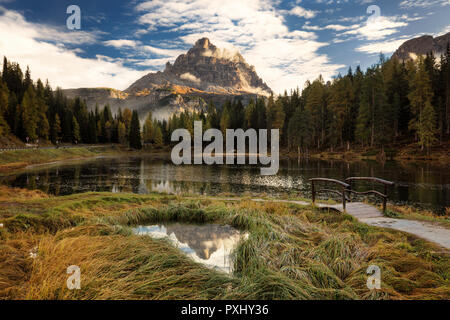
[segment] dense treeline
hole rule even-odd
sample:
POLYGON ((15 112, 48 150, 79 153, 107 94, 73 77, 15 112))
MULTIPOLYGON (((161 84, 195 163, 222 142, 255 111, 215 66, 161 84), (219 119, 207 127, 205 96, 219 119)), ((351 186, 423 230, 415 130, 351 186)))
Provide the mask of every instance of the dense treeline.
POLYGON ((291 150, 306 152, 311 149, 318 150, 349 150, 351 146, 372 147, 383 147, 417 142, 423 149, 427 149, 435 143, 441 143, 449 139, 450 131, 450 49, 447 45, 447 52, 437 60, 431 53, 415 61, 400 62, 396 59, 385 60, 384 56, 380 54, 380 61, 364 72, 358 67, 354 73, 350 68, 346 76, 340 75, 331 82, 325 83, 321 76, 313 82, 307 82, 303 91, 295 90, 290 93, 267 99, 260 98, 244 107, 240 101, 228 102, 219 110, 211 104, 206 111, 177 114, 172 116, 168 122, 159 123, 166 143, 170 143, 170 134, 176 128, 186 128, 193 133, 193 122, 199 120, 203 121, 204 128, 231 129, 242 128, 269 129, 280 128, 281 145, 291 150))
MULTIPOLYGON (((137 112, 132 112, 128 109, 119 112, 114 117, 108 105, 101 110, 97 107, 94 111, 88 111, 86 103, 78 98, 74 99, 67 99, 58 87, 54 92, 48 82, 44 85, 40 79, 35 82, 31 79, 31 74, 28 67, 24 75, 19 65, 10 62, 4 57, 3 68, 0 79, 0 135, 13 134, 26 142, 49 141, 56 143, 64 142, 69 143, 127 143, 132 136, 136 137, 136 132, 140 133, 139 120, 137 123, 132 120, 138 117, 137 112)), ((133 147, 137 143, 130 143, 133 147)))
POLYGON ((307 152, 311 150, 349 150, 352 146, 373 147, 386 147, 392 145, 404 145, 416 142, 425 150, 434 144, 447 141, 450 135, 450 47, 446 46, 448 51, 438 59, 431 54, 413 61, 401 62, 395 58, 387 60, 381 54, 379 62, 363 72, 359 67, 353 72, 350 68, 347 74, 325 83, 321 76, 313 82, 307 82, 303 91, 297 89, 280 96, 251 100, 245 107, 241 100, 228 101, 222 106, 214 106, 211 102, 205 110, 175 114, 169 120, 159 121, 153 119, 151 113, 147 117, 141 133, 137 112, 126 109, 113 116, 108 105, 99 111, 98 107, 93 111, 88 111, 85 102, 78 99, 70 100, 65 98, 60 89, 53 91, 47 82, 45 86, 40 80, 33 84, 28 69, 24 77, 18 64, 8 62, 5 57, 0 85, 0 133, 11 132, 25 141, 27 137, 32 141, 41 138, 53 141, 95 143, 118 142, 140 149, 143 144, 169 145, 171 134, 177 128, 187 128, 193 134, 194 121, 202 121, 204 130, 214 127, 221 130, 242 128, 267 129, 280 129, 281 146, 293 151, 307 152))

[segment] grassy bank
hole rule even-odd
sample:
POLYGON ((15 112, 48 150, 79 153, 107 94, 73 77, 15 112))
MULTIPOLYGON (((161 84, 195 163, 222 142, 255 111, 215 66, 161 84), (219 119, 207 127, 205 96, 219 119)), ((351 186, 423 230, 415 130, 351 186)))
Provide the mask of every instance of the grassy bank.
MULTIPOLYGON (((371 160, 378 161, 393 160, 401 162, 416 161, 422 161, 431 162, 439 164, 450 164, 450 146, 449 142, 444 144, 435 146, 431 149, 430 154, 427 154, 426 150, 422 150, 417 144, 391 146, 387 148, 364 148, 352 146, 350 150, 344 148, 340 149, 324 151, 319 152, 315 151, 310 152, 309 156, 313 158, 328 160, 358 161, 361 160, 371 160)), ((298 153, 294 150, 290 152, 289 151, 281 152, 289 157, 298 157, 298 153)))
POLYGON ((49 149, 31 149, 15 150, 0 152, 0 174, 4 173, 8 173, 14 170, 18 170, 30 165, 43 164, 58 161, 74 159, 81 159, 90 158, 103 155, 120 153, 121 149, 118 147, 104 146, 106 147, 87 147, 71 148, 49 149))
POLYGON ((414 220, 434 223, 445 227, 450 229, 450 207, 447 207, 444 215, 438 215, 432 211, 418 208, 411 206, 405 206, 389 205, 385 216, 392 218, 414 220))
POLYGON ((0 298, 11 299, 449 299, 450 259, 441 249, 403 233, 368 226, 357 222, 350 216, 295 205, 246 201, 226 202, 204 198, 187 198, 155 194, 145 195, 91 193, 59 197, 52 197, 37 191, 15 190, 0 186, 0 221, 4 226, 0 231, 0 298), (133 235, 130 227, 137 224, 152 224, 172 221, 194 223, 211 223, 228 224, 249 233, 248 239, 240 243, 233 256, 235 268, 233 276, 225 275, 193 262, 166 241, 133 235), (365 271, 370 264, 377 264, 382 270, 382 289, 374 291, 367 290, 365 271), (81 290, 69 291, 66 287, 66 268, 71 265, 80 266, 82 274, 81 290))

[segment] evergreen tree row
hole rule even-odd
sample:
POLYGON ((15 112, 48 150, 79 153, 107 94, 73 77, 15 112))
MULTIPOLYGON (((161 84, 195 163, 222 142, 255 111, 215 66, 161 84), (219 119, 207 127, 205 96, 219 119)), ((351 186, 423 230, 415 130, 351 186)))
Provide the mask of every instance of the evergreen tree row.
POLYGON ((125 144, 129 142, 131 146, 140 147, 140 126, 137 112, 126 109, 113 116, 108 104, 100 111, 98 105, 94 111, 88 111, 86 103, 79 98, 67 99, 59 87, 54 92, 48 82, 44 85, 40 79, 36 82, 32 82, 30 70, 26 69, 25 76, 18 64, 9 62, 5 56, 3 64, 3 68, 0 79, 0 135, 13 134, 26 142, 33 142, 50 140, 54 143, 85 143, 89 144, 100 143, 121 143, 125 144))
POLYGON ((340 75, 333 80, 325 83, 321 76, 313 82, 308 81, 302 91, 298 89, 277 97, 258 98, 244 105, 241 100, 228 101, 218 108, 211 103, 205 110, 174 114, 166 121, 156 121, 149 112, 141 132, 137 111, 126 109, 113 116, 108 105, 101 110, 97 107, 89 112, 85 102, 79 99, 67 99, 59 88, 53 91, 48 83, 44 85, 41 80, 32 82, 29 68, 23 75, 19 65, 5 60, 0 80, 0 134, 12 133, 24 141, 44 140, 83 143, 121 143, 139 149, 145 144, 160 146, 171 144, 170 138, 173 131, 179 128, 186 128, 193 134, 194 121, 202 121, 204 130, 211 128, 220 129, 224 134, 226 129, 280 129, 281 146, 296 151, 335 149, 348 150, 353 146, 372 147, 383 147, 393 145, 404 145, 416 142, 425 150, 434 144, 447 141, 450 136, 450 45, 446 53, 437 59, 431 53, 414 61, 402 62, 394 58, 387 60, 381 54, 379 62, 363 72, 358 67, 354 73, 350 68, 345 76, 340 75))
POLYGON ((405 145, 417 142, 423 150, 437 143, 448 141, 450 134, 450 48, 448 45, 446 54, 437 59, 431 53, 414 61, 401 62, 394 58, 386 61, 382 54, 378 63, 367 69, 365 73, 358 67, 354 73, 350 68, 346 76, 340 75, 326 84, 321 76, 313 82, 307 82, 302 92, 298 89, 277 97, 261 98, 250 101, 245 107, 240 100, 228 101, 219 109, 210 104, 206 111, 188 112, 173 115, 168 121, 151 123, 152 128, 158 127, 162 134, 164 143, 169 144, 171 133, 177 128, 186 128, 193 134, 193 121, 202 121, 204 130, 214 128, 222 130, 239 128, 270 129, 280 129, 281 145, 290 150, 306 152, 310 150, 349 150, 353 145, 367 148, 405 145))

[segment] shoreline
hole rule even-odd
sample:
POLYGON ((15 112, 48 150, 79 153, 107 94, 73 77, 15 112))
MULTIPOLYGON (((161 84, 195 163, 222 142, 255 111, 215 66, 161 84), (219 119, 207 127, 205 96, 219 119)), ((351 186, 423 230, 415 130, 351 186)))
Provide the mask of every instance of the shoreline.
MULTIPOLYGON (((32 148, 28 149, 13 149, 0 152, 0 173, 5 170, 4 167, 9 167, 22 169, 32 165, 51 163, 55 161, 90 158, 91 155, 85 156, 71 157, 70 152, 76 150, 93 150, 98 154, 113 154, 146 155, 144 154, 170 156, 171 150, 169 146, 164 146, 163 148, 153 149, 132 150, 125 146, 106 144, 104 145, 86 145, 80 146, 72 145, 67 148, 62 147, 58 149, 45 147, 36 149, 32 148), (47 152, 49 155, 45 162, 28 162, 21 159, 20 153, 33 153, 47 152), (4 162, 5 155, 17 153, 15 161, 4 162), (51 155, 52 152, 58 155, 51 155), (69 155, 66 159, 65 154, 69 155)), ((435 156, 429 157, 420 152, 418 148, 409 146, 397 149, 396 148, 395 155, 389 155, 382 156, 381 149, 358 149, 347 151, 315 151, 297 154, 297 151, 289 151, 285 148, 281 148, 279 159, 315 159, 328 161, 337 160, 346 162, 375 161, 381 163, 388 161, 402 162, 407 163, 417 162, 444 165, 450 165, 450 145, 441 147, 435 156)), ((259 157, 259 153, 252 154, 248 152, 244 154, 235 153, 234 155, 244 155, 248 157, 251 155, 259 157)), ((224 152, 220 154, 225 158, 228 154, 224 152)), ((192 151, 192 157, 196 156, 192 151)), ((264 156, 270 156, 270 153, 264 156)))
MULTIPOLYGON (((446 144, 435 148, 432 155, 428 156, 415 145, 411 145, 400 147, 394 147, 390 149, 386 148, 384 154, 382 148, 368 148, 364 149, 358 148, 349 150, 325 151, 314 151, 307 154, 311 158, 327 160, 340 160, 349 162, 364 161, 370 161, 383 162, 388 161, 407 162, 438 163, 444 165, 450 165, 450 144, 446 144)), ((295 151, 281 150, 287 157, 294 158, 298 158, 299 154, 295 151)), ((299 157, 305 158, 303 152, 299 157)))

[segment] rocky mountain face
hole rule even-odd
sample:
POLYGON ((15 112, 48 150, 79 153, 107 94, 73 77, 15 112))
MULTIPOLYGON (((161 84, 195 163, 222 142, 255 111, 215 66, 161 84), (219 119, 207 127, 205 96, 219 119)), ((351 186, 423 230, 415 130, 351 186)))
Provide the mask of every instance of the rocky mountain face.
POLYGON ((450 41, 450 33, 446 34, 435 38, 433 36, 427 35, 412 39, 407 41, 400 46, 398 50, 394 53, 393 57, 397 57, 399 60, 403 60, 414 59, 420 55, 425 55, 430 52, 434 53, 437 58, 442 54, 446 52, 447 45, 450 41))
POLYGON ((164 71, 149 74, 141 78, 124 91, 107 88, 88 88, 63 90, 68 98, 79 97, 86 100, 88 107, 92 109, 97 104, 101 107, 109 103, 113 114, 120 108, 127 108, 138 111, 142 121, 151 110, 154 117, 158 119, 167 119, 172 113, 186 110, 203 109, 211 101, 218 106, 222 104, 228 99, 232 99, 238 97, 246 102, 258 95, 268 96, 272 91, 257 74, 253 66, 248 65, 240 53, 220 49, 213 45, 206 37, 197 41, 193 47, 185 54, 180 55, 173 64, 167 63, 164 71))
POLYGON ((134 93, 157 86, 171 84, 193 88, 201 91, 222 94, 246 94, 251 93, 256 94, 269 95, 271 90, 256 73, 254 67, 248 65, 240 53, 235 53, 220 49, 215 46, 206 38, 202 38, 195 43, 194 47, 190 49, 187 53, 179 56, 173 65, 167 63, 164 72, 151 73, 138 80, 127 89, 125 92, 134 93))

